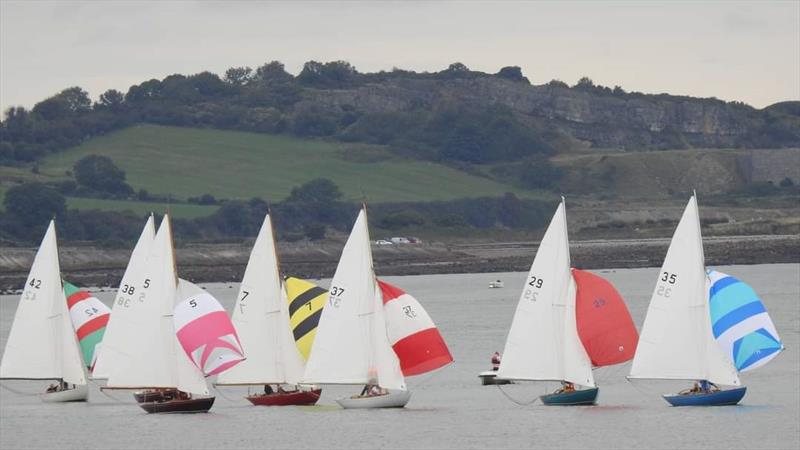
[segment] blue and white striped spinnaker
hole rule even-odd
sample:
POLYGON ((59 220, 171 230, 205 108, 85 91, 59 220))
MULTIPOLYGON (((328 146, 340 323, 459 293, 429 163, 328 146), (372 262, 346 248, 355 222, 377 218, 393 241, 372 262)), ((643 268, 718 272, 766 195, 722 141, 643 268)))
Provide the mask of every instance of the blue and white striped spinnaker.
POLYGON ((784 349, 773 323, 760 299, 750 286, 727 274, 708 269, 709 297, 712 329, 715 338, 725 354, 730 357, 738 371, 744 372, 764 365, 784 349))

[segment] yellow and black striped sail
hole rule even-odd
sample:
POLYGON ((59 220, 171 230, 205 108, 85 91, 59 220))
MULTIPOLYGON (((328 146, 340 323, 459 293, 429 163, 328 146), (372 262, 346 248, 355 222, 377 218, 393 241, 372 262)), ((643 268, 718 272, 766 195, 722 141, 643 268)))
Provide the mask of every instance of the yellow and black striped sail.
POLYGON ((307 281, 289 276, 285 281, 289 306, 290 322, 297 347, 304 358, 308 358, 323 308, 328 296, 328 291, 307 281))

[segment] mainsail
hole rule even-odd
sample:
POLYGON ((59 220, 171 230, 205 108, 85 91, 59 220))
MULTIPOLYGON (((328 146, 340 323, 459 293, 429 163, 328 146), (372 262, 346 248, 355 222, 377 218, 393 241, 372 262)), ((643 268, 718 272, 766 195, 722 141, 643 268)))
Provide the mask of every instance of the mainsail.
POLYGON ((774 358, 784 349, 775 327, 762 302, 750 286, 732 276, 709 269, 708 276, 711 321, 713 334, 723 351, 733 362, 739 372, 744 372, 762 366, 774 358))
POLYGON ((327 290, 305 280, 293 277, 286 277, 285 286, 288 298, 290 321, 292 331, 297 347, 304 359, 308 359, 322 312, 328 297, 327 290))
POLYGON ((55 223, 51 221, 35 257, 16 311, 0 365, 0 378, 41 379, 60 379, 73 384, 86 384, 86 374, 75 332, 70 317, 61 279, 56 236, 55 223))
POLYGON ((304 382, 324 384, 364 384, 377 377, 379 384, 388 389, 406 389, 398 358, 394 353, 388 340, 381 293, 374 275, 367 222, 366 211, 362 208, 346 243, 332 281, 327 303, 324 308, 304 374, 304 382))
POLYGON ((653 292, 633 361, 629 378, 671 379, 686 380, 705 380, 724 385, 739 385, 740 381, 734 367, 716 343, 712 333, 708 301, 709 291, 707 287, 699 217, 696 200, 694 195, 689 201, 673 236, 653 292))
POLYGON ((445 342, 429 315, 416 299, 401 289, 386 282, 378 280, 382 295, 387 328, 386 332, 392 348, 399 359, 401 369, 405 377, 425 373, 439 368, 452 362, 453 359, 445 342))
POLYGON ((623 300, 613 285, 602 277, 583 270, 573 269, 572 274, 577 286, 576 299, 576 313, 577 327, 580 338, 593 366, 600 367, 622 363, 633 358, 638 340, 638 334, 629 312, 623 300))
POLYGON ((302 377, 303 367, 303 360, 296 346, 289 327, 289 308, 278 272, 278 263, 270 217, 267 215, 254 245, 246 268, 232 316, 232 321, 239 335, 240 342, 246 354, 247 359, 219 376, 216 384, 256 384, 287 383, 294 384, 302 377))
POLYGON ((92 377, 101 379, 109 377, 113 368, 123 365, 140 339, 140 323, 148 320, 143 314, 151 282, 145 274, 147 268, 147 261, 155 236, 154 220, 151 214, 147 220, 132 253, 125 272, 120 283, 119 288, 112 307, 112 312, 105 331, 102 344, 97 351, 97 359, 93 369, 92 377))
POLYGON ((590 361, 580 341, 577 330, 575 304, 576 286, 570 270, 570 259, 565 208, 562 200, 540 244, 526 280, 526 284, 520 297, 508 336, 497 377, 508 379, 551 381, 566 381, 594 388, 590 361))
POLYGON ((76 331, 85 365, 90 369, 94 366, 97 355, 97 351, 100 347, 110 315, 111 310, 96 297, 89 293, 68 282, 64 282, 64 289, 73 326, 76 331))

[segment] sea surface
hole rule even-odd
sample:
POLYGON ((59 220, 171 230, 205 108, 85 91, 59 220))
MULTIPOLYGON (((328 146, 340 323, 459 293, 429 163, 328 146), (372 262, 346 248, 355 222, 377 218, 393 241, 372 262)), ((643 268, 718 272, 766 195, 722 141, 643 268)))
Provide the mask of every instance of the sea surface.
MULTIPOLYGON (((749 391, 739 407, 675 408, 668 405, 659 395, 689 386, 625 380, 630 363, 597 370, 595 376, 600 387, 599 405, 582 407, 546 407, 537 402, 519 406, 557 387, 553 383, 515 385, 505 387, 481 386, 476 374, 490 367, 490 354, 502 348, 526 274, 504 273, 384 277, 419 299, 443 333, 456 362, 432 374, 409 378, 408 383, 414 395, 406 408, 393 410, 340 410, 333 400, 360 390, 359 386, 326 387, 317 407, 254 407, 241 397, 247 391, 241 388, 218 390, 216 402, 209 414, 183 415, 149 415, 136 406, 129 392, 102 393, 92 384, 89 403, 43 404, 34 393, 43 391, 47 382, 20 381, 4 382, 0 390, 0 448, 105 448, 210 448, 484 448, 800 448, 800 264, 716 267, 751 284, 762 298, 787 349, 767 366, 740 376, 749 391), (504 289, 488 289, 490 280, 504 280, 504 289)), ((658 272, 657 268, 596 271, 614 283, 627 302, 637 327, 641 325, 658 272)), ((0 348, 4 348, 19 297, 3 295, 0 299, 0 348)), ((239 286, 234 284, 208 284, 206 288, 230 310, 239 286)), ((98 292, 102 301, 110 303, 115 292, 98 292)), ((326 288, 329 280, 318 280, 326 288)))

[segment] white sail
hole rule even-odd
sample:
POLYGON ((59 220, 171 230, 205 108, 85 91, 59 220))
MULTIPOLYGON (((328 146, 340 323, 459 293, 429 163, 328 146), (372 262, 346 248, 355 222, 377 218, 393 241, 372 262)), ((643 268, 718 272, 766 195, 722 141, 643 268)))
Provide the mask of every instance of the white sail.
POLYGON ((363 384, 377 376, 382 386, 389 389, 404 389, 397 359, 389 345, 382 313, 376 314, 376 310, 382 309, 382 300, 373 269, 367 224, 366 211, 361 209, 344 249, 331 284, 328 301, 322 313, 304 375, 304 383, 363 384))
POLYGON ((0 365, 0 378, 49 379, 61 379, 72 384, 86 384, 86 374, 76 335, 69 314, 60 274, 55 224, 51 221, 35 257, 21 297, 18 306, 0 365))
POLYGON ((131 353, 130 347, 134 345, 140 337, 139 323, 143 319, 136 316, 143 310, 137 306, 144 302, 150 283, 144 273, 146 269, 147 259, 154 240, 155 233, 153 216, 150 215, 133 250, 128 264, 119 286, 105 332, 102 343, 99 347, 97 360, 93 370, 92 377, 96 379, 108 378, 110 374, 110 369, 131 353))
POLYGON ((565 210, 563 201, 559 206, 540 244, 528 275, 525 287, 520 297, 506 343, 501 364, 497 376, 501 378, 527 380, 563 380, 586 386, 594 386, 590 360, 579 340, 575 316, 575 306, 576 286, 571 274, 569 248, 565 210))
MULTIPOLYGON (((208 391, 203 377, 182 350, 176 336, 172 317, 174 305, 178 297, 178 282, 176 271, 171 229, 168 216, 165 215, 154 240, 141 275, 149 281, 146 298, 136 306, 137 332, 127 354, 120 354, 119 362, 112 367, 107 386, 114 388, 165 388, 176 387, 182 391, 206 395, 208 391)), ((184 295, 191 295, 190 287, 182 287, 184 295)))
MULTIPOLYGON (((173 316, 175 305, 185 299, 204 292, 200 287, 183 279, 179 279, 176 293, 172 301, 168 303, 169 313, 162 318, 165 322, 162 326, 168 330, 166 334, 169 334, 169 342, 164 346, 172 350, 172 358, 175 369, 176 378, 175 387, 184 392, 203 395, 209 395, 209 391, 204 376, 200 370, 191 360, 182 348, 177 336, 173 316)), ((173 267, 175 261, 173 256, 173 267)))
POLYGON ((699 215, 694 195, 689 201, 674 234, 664 262, 661 268, 642 329, 631 369, 630 378, 705 380, 724 385, 740 385, 738 375, 734 367, 721 351, 712 334, 699 215))
POLYGON ((232 321, 235 327, 247 359, 218 376, 216 384, 260 384, 283 383, 296 384, 303 375, 304 363, 292 335, 285 292, 280 279, 271 221, 267 215, 256 240, 247 265, 232 316, 232 321))

